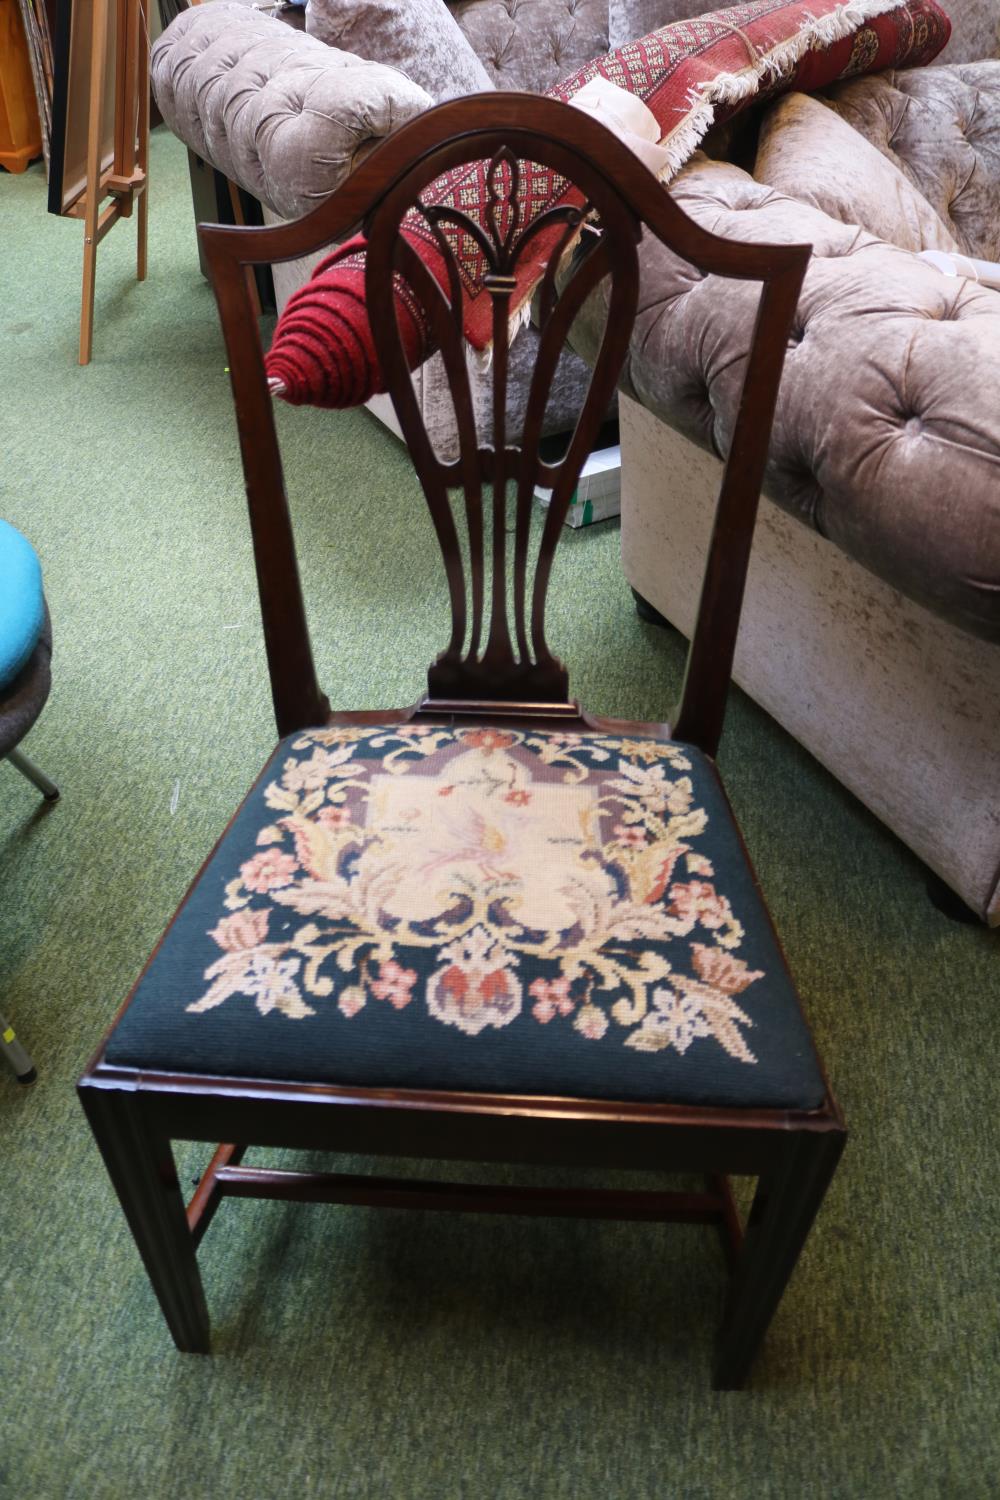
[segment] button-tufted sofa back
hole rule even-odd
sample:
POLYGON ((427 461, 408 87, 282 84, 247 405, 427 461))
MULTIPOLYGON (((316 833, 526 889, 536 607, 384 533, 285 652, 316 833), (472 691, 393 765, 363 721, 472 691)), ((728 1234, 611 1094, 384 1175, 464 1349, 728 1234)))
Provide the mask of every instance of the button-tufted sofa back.
POLYGON ((498 88, 542 92, 609 48, 609 0, 462 0, 451 9, 456 21, 498 88))

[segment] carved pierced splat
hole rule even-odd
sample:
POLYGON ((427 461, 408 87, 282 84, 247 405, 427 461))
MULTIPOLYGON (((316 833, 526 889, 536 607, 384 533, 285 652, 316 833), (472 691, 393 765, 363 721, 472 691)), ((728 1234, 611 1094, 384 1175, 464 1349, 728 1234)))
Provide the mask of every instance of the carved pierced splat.
MULTIPOLYGON (((393 234, 393 253, 376 260, 369 252, 368 301, 379 354, 398 417, 423 486, 442 552, 451 600, 452 628, 448 646, 429 670, 429 697, 447 701, 513 701, 560 707, 568 703, 568 675, 545 641, 545 601, 553 555, 572 494, 606 411, 625 351, 635 305, 637 225, 629 214, 612 214, 610 230, 599 203, 587 198, 536 211, 531 200, 531 178, 506 143, 497 149, 484 173, 484 202, 478 218, 452 206, 415 202, 442 264, 435 276, 421 260, 409 238, 393 234), (573 320, 592 291, 605 276, 611 277, 611 313, 572 441, 560 462, 544 463, 538 453, 547 402, 573 320), (445 461, 434 452, 405 367, 393 301, 377 278, 389 273, 421 304, 441 352, 456 419, 459 453, 445 461), (519 267, 529 246, 547 248, 547 259, 537 294, 539 339, 522 432, 514 442, 507 430, 509 350, 521 318, 515 303, 519 267), (492 416, 487 433, 477 431, 463 328, 463 287, 470 288, 469 257, 478 258, 478 282, 492 302, 491 376, 492 416), (532 495, 537 484, 553 490, 551 502, 536 548, 532 549, 532 495), (585 221, 593 214, 602 233, 569 260, 585 221)), ((367 226, 370 243, 395 231, 401 218, 394 204, 395 223, 389 225, 382 205, 367 226)))
POLYGON ((689 219, 629 150, 594 120, 558 101, 500 92, 436 107, 394 133, 315 212, 292 224, 254 229, 203 226, 200 232, 218 301, 233 383, 276 721, 282 735, 325 721, 329 709, 316 678, 260 338, 248 293, 246 268, 310 255, 345 239, 361 222, 367 230, 367 312, 382 369, 428 500, 444 559, 452 610, 452 634, 429 679, 436 706, 445 698, 523 710, 532 703, 566 714, 566 675, 545 642, 544 609, 553 553, 577 477, 610 400, 633 323, 638 281, 636 248, 641 228, 704 273, 757 281, 763 286, 720 492, 680 705, 672 719, 674 735, 714 755, 721 732, 753 531, 783 359, 810 247, 738 242, 717 237, 689 219), (506 394, 510 291, 501 283, 524 253, 548 252, 533 303, 542 329, 520 443, 508 442, 501 400, 491 434, 476 433, 462 328, 462 306, 474 284, 462 256, 473 248, 494 280, 469 315, 479 318, 487 303, 496 336, 492 388, 506 394), (537 457, 544 412, 559 355, 579 309, 603 278, 607 327, 577 427, 561 464, 546 465, 537 457), (423 307, 448 376, 460 439, 458 457, 445 462, 434 452, 420 416, 397 328, 398 307, 423 307), (481 222, 432 209, 401 223, 432 182, 449 173, 461 194, 469 163, 489 163, 494 207, 481 222), (531 492, 538 481, 555 492, 540 534, 531 524, 531 492), (568 271, 563 263, 588 213, 601 229, 586 255, 578 248, 568 271), (527 190, 540 162, 548 173, 550 214, 527 190), (408 239, 413 224, 432 252, 435 276, 408 239), (574 191, 560 200, 551 193, 553 174, 574 191))

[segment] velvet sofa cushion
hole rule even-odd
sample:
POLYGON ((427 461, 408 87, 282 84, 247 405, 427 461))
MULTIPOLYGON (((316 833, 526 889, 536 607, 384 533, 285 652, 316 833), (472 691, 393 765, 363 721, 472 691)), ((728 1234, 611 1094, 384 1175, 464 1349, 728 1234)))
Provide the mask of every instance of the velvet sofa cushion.
POLYGON ((959 249, 959 244, 920 192, 897 165, 819 100, 795 92, 775 104, 762 123, 754 172, 755 178, 848 224, 857 224, 880 238, 913 251, 959 249))
POLYGON ((885 156, 913 183, 954 237, 963 253, 985 260, 1000 260, 1000 61, 985 61, 946 68, 894 71, 837 85, 827 95, 832 108, 885 156))
POLYGON ((310 0, 306 8, 306 31, 329 45, 401 70, 408 78, 425 90, 436 102, 493 89, 494 84, 443 0, 310 0))
MULTIPOLYGON (((925 64, 945 43, 949 25, 936 0, 907 0, 886 10, 886 0, 866 0, 857 8, 832 0, 753 0, 690 21, 676 23, 593 61, 549 91, 549 96, 567 103, 598 77, 640 100, 653 118, 653 131, 661 131, 661 178, 679 169, 715 122, 733 117, 761 96, 793 89, 814 90, 845 76, 893 63, 925 64)), ((363 234, 341 245, 287 301, 265 360, 276 394, 290 403, 338 407, 357 404, 386 389, 366 308, 366 242, 363 234)), ((449 243, 458 274, 464 337, 475 350, 486 350, 493 338, 493 300, 488 287, 490 225, 496 188, 488 161, 471 161, 442 175, 424 190, 421 208, 412 208, 402 217, 399 232, 442 288, 449 287, 449 243), (455 221, 454 211, 479 222, 482 234, 468 233, 455 221), (431 230, 423 205, 446 211, 431 230)), ((551 166, 526 159, 514 169, 502 163, 497 178, 517 198, 522 221, 542 221, 549 209, 583 203, 583 193, 551 166)), ((552 219, 537 232, 521 237, 507 313, 523 317, 563 229, 552 219)), ((402 356, 413 370, 435 351, 433 327, 422 298, 405 294, 400 285, 396 297, 402 356)))
POLYGON ((947 0, 946 8, 952 23, 951 39, 938 60, 943 65, 990 59, 1000 59, 1000 3, 996 0, 947 0))
POLYGON ((686 744, 605 735, 411 725, 311 730, 284 740, 191 892, 108 1043, 107 1060, 126 1066, 375 1087, 445 1089, 743 1107, 816 1108, 826 1092, 815 1052, 712 763, 686 744))

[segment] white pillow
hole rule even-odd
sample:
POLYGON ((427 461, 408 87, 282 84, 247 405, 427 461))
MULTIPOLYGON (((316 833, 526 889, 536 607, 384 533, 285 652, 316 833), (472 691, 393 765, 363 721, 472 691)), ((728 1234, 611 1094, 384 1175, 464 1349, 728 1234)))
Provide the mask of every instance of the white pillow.
POLYGON ((899 168, 842 119, 834 110, 807 95, 792 93, 781 99, 765 116, 761 129, 754 173, 756 179, 821 210, 841 222, 858 225, 883 240, 916 253, 925 250, 955 251, 961 249, 940 217, 899 168))

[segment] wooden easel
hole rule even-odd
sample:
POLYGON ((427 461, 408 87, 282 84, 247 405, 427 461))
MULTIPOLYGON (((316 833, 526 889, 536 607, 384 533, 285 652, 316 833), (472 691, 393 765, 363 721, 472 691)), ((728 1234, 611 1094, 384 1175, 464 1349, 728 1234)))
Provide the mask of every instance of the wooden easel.
POLYGON ((137 280, 144 281, 147 271, 149 99, 149 60, 145 8, 149 0, 93 0, 93 7, 86 178, 83 192, 65 212, 84 221, 84 262, 79 354, 79 364, 89 364, 92 351, 97 245, 119 219, 130 218, 137 202, 137 280), (103 109, 108 51, 110 6, 116 6, 115 88, 114 103, 114 156, 111 168, 101 172, 103 109))

